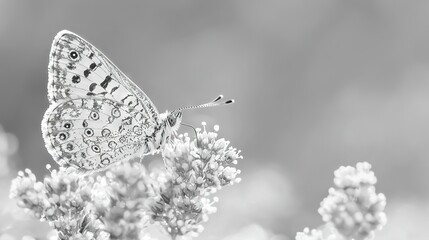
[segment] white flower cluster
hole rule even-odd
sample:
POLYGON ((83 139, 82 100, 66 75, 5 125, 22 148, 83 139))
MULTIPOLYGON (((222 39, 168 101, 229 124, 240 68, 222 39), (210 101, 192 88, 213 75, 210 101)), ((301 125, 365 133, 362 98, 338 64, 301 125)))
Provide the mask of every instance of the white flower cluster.
POLYGON ((386 216, 384 212, 386 204, 386 197, 381 193, 377 194, 374 186, 377 180, 374 174, 371 170, 371 166, 368 162, 357 163, 356 168, 352 167, 341 167, 335 171, 335 177, 334 181, 335 187, 329 189, 329 194, 321 203, 319 211, 324 221, 332 223, 339 233, 349 239, 361 240, 373 238, 374 230, 380 230, 386 223, 386 216))
POLYGON ((96 220, 94 216, 85 211, 87 203, 90 199, 91 189, 87 182, 80 179, 78 174, 71 169, 60 168, 59 170, 52 170, 51 176, 45 178, 43 182, 36 182, 36 177, 29 169, 19 172, 17 178, 12 181, 10 193, 10 198, 14 198, 18 200, 18 206, 25 208, 29 213, 43 221, 48 221, 49 225, 58 231, 58 235, 59 239, 98 239, 96 240, 108 239, 100 230, 100 222, 96 220))
POLYGON ((52 169, 51 176, 45 177, 43 182, 36 182, 36 176, 28 169, 18 173, 18 177, 11 182, 10 198, 18 199, 18 206, 23 207, 34 216, 42 221, 46 221, 57 231, 59 239, 95 239, 99 240, 110 239, 139 239, 144 221, 147 217, 146 212, 146 201, 148 201, 150 188, 146 185, 148 176, 140 163, 125 163, 113 167, 101 175, 93 177, 82 177, 72 169, 61 168, 57 171, 52 169))
POLYGON ((139 239, 144 222, 147 217, 146 212, 146 207, 149 195, 150 189, 148 185, 148 176, 144 167, 139 163, 133 163, 125 162, 124 164, 114 166, 104 173, 106 174, 97 177, 93 187, 90 206, 92 211, 103 223, 104 230, 109 233, 111 239, 139 239))
POLYGON ((18 177, 11 182, 10 197, 18 200, 18 205, 40 220, 48 222, 56 231, 60 240, 77 239, 113 240, 120 239, 141 239, 147 236, 145 228, 155 222, 164 227, 173 239, 179 236, 194 236, 203 230, 202 223, 208 221, 208 215, 217 210, 213 205, 219 199, 207 197, 223 187, 241 181, 237 176, 241 171, 233 167, 241 157, 235 148, 228 147, 229 143, 223 139, 217 139, 217 133, 209 132, 198 130, 197 139, 191 141, 186 134, 178 137, 163 151, 166 165, 168 172, 155 172, 148 174, 144 166, 137 162, 132 163, 128 162, 113 166, 106 171, 89 176, 81 176, 73 169, 60 167, 60 170, 52 170, 50 176, 45 177, 43 182, 37 182, 34 174, 28 169, 18 173, 18 177))
MULTIPOLYGON (((202 223, 208 221, 208 215, 215 212, 216 208, 212 205, 219 200, 215 197, 210 199, 209 196, 219 190, 224 186, 237 183, 242 179, 238 178, 240 171, 233 166, 242 158, 238 150, 229 146, 229 142, 224 139, 217 139, 217 132, 207 132, 203 123, 204 130, 196 129, 197 135, 197 139, 191 140, 187 134, 179 135, 171 144, 167 146, 164 155, 165 162, 170 173, 166 178, 164 186, 159 189, 158 198, 152 205, 152 216, 154 220, 160 221, 173 238, 177 236, 195 236, 203 230, 202 223)), ((219 129, 215 126, 215 130, 219 129)))

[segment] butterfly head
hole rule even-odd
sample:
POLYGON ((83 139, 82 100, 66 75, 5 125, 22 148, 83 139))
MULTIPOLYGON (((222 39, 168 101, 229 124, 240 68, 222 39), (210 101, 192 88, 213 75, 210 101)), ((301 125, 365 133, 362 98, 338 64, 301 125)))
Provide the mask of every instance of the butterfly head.
POLYGON ((223 99, 223 95, 220 95, 213 100, 207 103, 193 106, 185 107, 180 108, 175 110, 170 113, 167 112, 166 118, 165 116, 166 125, 170 131, 169 130, 170 133, 177 132, 178 129, 181 124, 184 125, 188 125, 186 124, 182 124, 182 111, 192 109, 199 108, 212 107, 217 106, 226 105, 234 103, 234 100, 232 99, 222 102, 219 100, 223 99))
POLYGON ((181 125, 189 126, 194 128, 190 125, 182 123, 182 111, 185 110, 199 108, 211 107, 231 104, 235 101, 232 99, 222 102, 219 100, 223 99, 223 95, 219 95, 219 96, 210 102, 194 106, 185 107, 177 109, 171 112, 166 112, 160 115, 160 119, 163 125, 165 130, 165 134, 162 133, 163 137, 160 142, 160 146, 164 147, 167 142, 172 140, 170 135, 175 135, 181 125))
POLYGON ((166 121, 166 125, 169 130, 171 130, 168 132, 177 132, 182 120, 182 111, 178 110, 175 110, 167 115, 166 121))

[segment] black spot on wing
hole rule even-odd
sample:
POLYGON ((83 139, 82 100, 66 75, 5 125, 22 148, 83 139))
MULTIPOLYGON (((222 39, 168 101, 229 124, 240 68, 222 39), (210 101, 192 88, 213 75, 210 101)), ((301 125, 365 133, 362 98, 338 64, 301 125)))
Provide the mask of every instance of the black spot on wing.
POLYGON ((117 87, 113 87, 111 90, 110 94, 111 94, 116 91, 119 87, 120 86, 115 86, 117 87))
POLYGON ((105 89, 107 88, 108 84, 112 81, 112 77, 109 75, 107 76, 106 76, 105 80, 100 84, 102 88, 103 87, 105 89))
POLYGON ((120 100, 124 103, 125 101, 128 97, 132 97, 133 96, 129 94, 124 98, 120 100))
POLYGON ((68 151, 72 151, 74 149, 74 145, 72 143, 68 143, 66 146, 66 148, 68 151))
POLYGON ((86 69, 84 72, 84 76, 87 77, 88 77, 91 72, 90 69, 86 69))
POLYGON ((73 70, 77 67, 76 66, 75 64, 70 62, 67 66, 67 67, 69 70, 73 70))
POLYGON ((91 91, 92 92, 95 88, 97 85, 96 83, 92 83, 89 87, 89 91, 91 91))
POLYGON ((130 117, 128 117, 122 120, 123 125, 131 125, 132 123, 132 118, 130 117))
POLYGON ((70 96, 70 88, 66 88, 64 91, 64 92, 66 96, 70 96))
POLYGON ((138 100, 135 105, 134 104, 133 108, 136 108, 140 103, 138 100))
POLYGON ((97 66, 97 64, 95 63, 93 63, 88 67, 92 70, 94 70, 97 66))
POLYGON ((81 80, 79 75, 74 75, 72 78, 72 82, 76 84, 80 82, 81 80))

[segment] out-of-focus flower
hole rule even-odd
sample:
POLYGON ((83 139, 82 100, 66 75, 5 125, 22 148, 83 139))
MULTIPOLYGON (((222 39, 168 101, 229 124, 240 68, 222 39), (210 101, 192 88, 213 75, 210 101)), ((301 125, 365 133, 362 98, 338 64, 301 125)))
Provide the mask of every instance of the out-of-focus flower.
POLYGON ((215 197, 210 199, 209 196, 219 190, 224 186, 231 185, 240 181, 238 177, 241 171, 234 167, 238 160, 242 158, 238 150, 229 146, 229 142, 224 139, 217 139, 217 132, 207 132, 203 123, 204 130, 196 129, 197 135, 197 139, 191 141, 187 134, 180 135, 170 144, 166 148, 164 155, 165 161, 170 174, 165 177, 165 185, 156 190, 158 191, 156 200, 151 204, 152 218, 156 221, 160 221, 167 231, 174 239, 178 236, 196 236, 204 230, 202 223, 208 221, 209 214, 216 212, 216 207, 212 206, 219 200, 215 197))
POLYGON ((321 206, 319 212, 325 222, 331 222, 342 235, 350 239, 362 240, 372 238, 374 234, 374 230, 380 230, 386 223, 386 217, 384 210, 386 203, 386 197, 381 193, 377 194, 374 186, 377 180, 374 174, 371 170, 371 165, 366 162, 356 164, 356 168, 352 167, 341 167, 335 171, 335 177, 334 181, 335 187, 329 189, 329 195, 321 202, 321 206))
POLYGON ((340 235, 334 225, 330 223, 328 223, 321 226, 316 229, 312 229, 306 228, 301 232, 297 232, 295 240, 349 240, 342 235, 341 234, 340 235))
POLYGON ((15 240, 15 239, 12 235, 4 233, 5 234, 0 234, 0 240, 15 240))
POLYGON ((17 152, 18 148, 18 141, 15 135, 8 133, 4 131, 2 126, 0 124, 0 176, 4 176, 9 173, 9 167, 8 163, 11 156, 17 152))
POLYGON ((243 240, 241 239, 250 240, 290 240, 286 236, 282 235, 275 234, 271 231, 269 229, 265 228, 258 224, 253 223, 253 224, 248 225, 240 229, 236 232, 223 238, 223 240, 243 240))
POLYGON ((296 235, 295 239, 298 240, 324 240, 323 237, 322 231, 315 229, 310 230, 309 228, 306 228, 302 231, 304 232, 298 232, 296 235))
POLYGON ((404 199, 398 198, 389 200, 389 208, 386 210, 389 217, 388 224, 384 227, 382 231, 378 232, 375 239, 378 240, 402 240, 406 239, 417 240, 428 240, 428 234, 425 230, 429 224, 429 202, 426 200, 418 200, 411 196, 409 199, 404 199))
POLYGON ((23 235, 22 240, 37 240, 37 239, 31 236, 26 236, 28 235, 24 236, 23 235))

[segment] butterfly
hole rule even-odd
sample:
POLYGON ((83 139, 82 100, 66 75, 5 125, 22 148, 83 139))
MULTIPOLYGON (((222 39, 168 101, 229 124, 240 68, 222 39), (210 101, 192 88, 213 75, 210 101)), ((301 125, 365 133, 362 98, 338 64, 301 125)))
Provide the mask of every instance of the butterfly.
POLYGON ((100 51, 81 37, 67 30, 63 30, 58 33, 54 39, 49 56, 48 79, 48 98, 50 105, 44 115, 41 125, 45 146, 56 162, 65 167, 73 167, 84 173, 102 170, 116 163, 129 160, 136 157, 161 151, 176 133, 181 124, 182 116, 182 110, 188 109, 223 105, 233 103, 235 100, 220 102, 222 95, 208 103, 190 107, 180 108, 171 112, 167 111, 160 114, 148 96, 134 83, 111 61, 100 51))

